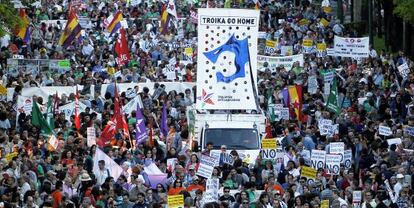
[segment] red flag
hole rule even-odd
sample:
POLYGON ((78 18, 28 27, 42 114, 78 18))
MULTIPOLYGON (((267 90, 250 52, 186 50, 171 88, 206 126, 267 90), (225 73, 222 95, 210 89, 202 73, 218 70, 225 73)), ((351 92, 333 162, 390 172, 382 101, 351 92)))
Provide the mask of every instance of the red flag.
POLYGON ((54 115, 58 114, 59 110, 59 102, 60 100, 58 96, 58 92, 56 90, 56 93, 54 97, 53 111, 53 115, 54 115))
POLYGON ((129 133, 128 124, 123 113, 122 109, 122 105, 121 105, 119 100, 117 88, 116 84, 115 82, 114 101, 114 115, 116 122, 115 120, 116 125, 116 129, 123 129, 124 133, 125 138, 129 138, 129 133))
POLYGON ((101 135, 100 139, 97 141, 97 145, 101 147, 103 147, 109 145, 116 132, 116 125, 115 117, 111 117, 113 118, 109 121, 108 122, 102 132, 101 135))
POLYGON ((76 85, 76 89, 75 104, 75 117, 74 121, 75 123, 75 127, 79 132, 81 125, 80 118, 79 101, 79 95, 78 88, 76 85))
POLYGON ((266 119, 266 123, 265 132, 266 133, 265 138, 273 138, 272 131, 272 127, 270 121, 269 123, 269 119, 266 119))
POLYGON ((128 63, 130 59, 130 57, 127 39, 126 40, 125 30, 126 29, 122 28, 120 30, 120 35, 115 45, 115 52, 117 53, 117 57, 116 60, 119 66, 122 66, 128 63))

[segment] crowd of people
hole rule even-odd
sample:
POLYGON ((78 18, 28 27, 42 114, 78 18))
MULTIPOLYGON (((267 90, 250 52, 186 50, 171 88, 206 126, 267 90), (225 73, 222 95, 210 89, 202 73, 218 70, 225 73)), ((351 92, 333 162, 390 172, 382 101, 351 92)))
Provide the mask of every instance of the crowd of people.
MULTIPOLYGON (((131 208, 168 207, 168 196, 183 195, 185 207, 250 207, 254 208, 269 207, 295 208, 320 207, 354 207, 354 201, 362 208, 388 207, 405 208, 414 207, 413 187, 414 183, 414 135, 407 129, 414 128, 414 74, 402 75, 396 67, 406 63, 413 69, 413 64, 403 52, 391 53, 370 48, 370 57, 356 60, 331 56, 320 57, 313 53, 305 54, 304 66, 295 65, 290 69, 278 66, 273 68, 266 64, 258 70, 259 108, 266 112, 269 98, 276 104, 283 104, 283 88, 296 84, 303 86, 303 119, 273 121, 269 124, 271 137, 283 137, 281 145, 289 160, 285 165, 276 167, 275 161, 265 160, 260 156, 250 165, 237 156, 237 151, 232 153, 235 159, 234 165, 220 163, 213 171, 212 178, 219 179, 221 192, 216 202, 204 202, 207 178, 197 176, 201 154, 209 154, 211 145, 202 151, 195 145, 188 151, 182 151, 191 138, 186 112, 196 101, 195 86, 182 90, 167 91, 164 82, 196 82, 197 66, 197 25, 189 14, 199 8, 216 8, 223 7, 255 9, 256 1, 220 1, 212 0, 192 1, 176 0, 177 15, 182 23, 169 26, 168 32, 160 33, 159 22, 164 1, 144 1, 133 7, 130 1, 75 1, 78 16, 90 19, 89 27, 84 29, 80 38, 66 49, 57 44, 65 26, 64 21, 67 17, 68 1, 54 0, 26 7, 26 13, 30 20, 31 37, 28 43, 10 33, 1 38, 0 62, 3 87, 15 89, 11 97, 0 102, 0 149, 1 153, 0 174, 0 207, 120 207, 131 208), (40 127, 32 124, 32 115, 17 111, 16 103, 23 90, 32 87, 57 87, 83 85, 79 100, 87 107, 81 114, 81 129, 75 129, 75 114, 65 118, 65 113, 54 112, 54 131, 59 148, 52 148, 40 127), (155 83, 154 89, 137 87, 119 93, 120 104, 125 105, 136 96, 142 97, 144 123, 154 139, 139 144, 135 142, 137 118, 135 109, 127 116, 129 139, 120 128, 109 145, 100 149, 125 170, 116 180, 110 173, 111 167, 104 160, 94 161, 94 155, 100 147, 87 145, 87 127, 94 127, 98 138, 114 113, 116 83, 155 83), (341 166, 340 175, 328 174, 325 169, 319 169, 315 180, 310 184, 300 171, 306 165, 303 150, 328 150, 330 142, 345 142, 345 149, 352 149, 352 168, 341 166), (120 10, 128 25, 126 29, 131 58, 127 65, 118 67, 114 51, 116 37, 106 32, 107 18, 120 10), (42 68, 33 71, 29 66, 20 67, 17 73, 10 73, 9 60, 18 54, 27 59, 70 60, 70 69, 62 72, 42 68), (336 114, 327 110, 322 70, 336 69, 339 96, 340 112, 336 114), (154 163, 168 178, 167 182, 150 185, 144 169, 154 163), (329 119, 339 126, 335 135, 321 135, 317 122, 322 119, 329 119), (163 105, 167 109, 169 133, 167 137, 162 136, 160 127, 163 105), (318 88, 315 94, 307 91, 309 76, 317 76, 318 88), (177 61, 173 76, 165 69, 174 56, 177 61), (388 136, 379 135, 379 126, 388 126, 393 132, 388 136), (167 167, 167 159, 177 158, 174 170, 167 167), (387 139, 399 138, 401 142, 388 145, 387 139), (353 195, 353 191, 361 191, 362 195, 358 202, 353 195), (192 48, 194 52, 191 57, 186 53, 185 48, 192 48), (100 89, 108 83, 105 93, 100 89), (98 162, 98 168, 94 168, 94 162, 98 162)), ((262 0, 260 6, 260 32, 265 32, 265 39, 279 41, 275 54, 260 50, 261 55, 280 55, 282 46, 293 46, 293 54, 303 54, 303 39, 311 39, 315 43, 324 43, 331 49, 335 35, 343 37, 361 37, 354 28, 344 26, 334 15, 315 1, 302 1, 297 5, 288 0, 262 0), (322 18, 329 23, 325 26, 320 24, 322 18), (310 20, 306 25, 299 22, 303 19, 310 20)), ((75 101, 77 96, 73 92, 57 99, 56 108, 75 101)), ((35 94, 32 101, 46 106, 48 101, 35 94)), ((329 1, 324 0, 325 7, 329 7, 329 1)))

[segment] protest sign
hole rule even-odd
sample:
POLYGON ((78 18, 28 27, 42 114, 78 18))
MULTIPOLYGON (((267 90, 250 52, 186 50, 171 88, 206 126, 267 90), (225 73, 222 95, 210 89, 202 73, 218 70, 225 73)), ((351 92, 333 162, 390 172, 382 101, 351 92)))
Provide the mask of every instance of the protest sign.
POLYGON ((321 18, 320 22, 322 26, 323 25, 325 27, 326 27, 330 24, 329 23, 325 18, 321 18))
POLYGON ((324 169, 325 165, 326 150, 312 150, 311 155, 311 167, 315 169, 319 169, 320 168, 324 169))
POLYGON ((184 195, 182 194, 178 195, 168 195, 167 202, 168 200, 168 207, 171 208, 183 208, 184 206, 184 195))
POLYGON ((326 43, 319 43, 316 45, 317 51, 317 57, 323 57, 327 56, 327 50, 326 43))
POLYGON ((350 169, 352 165, 352 150, 348 149, 350 150, 345 150, 344 153, 343 161, 345 168, 346 169, 350 169))
POLYGON ((406 61, 405 63, 400 65, 400 66, 397 67, 400 74, 403 78, 407 78, 407 77, 410 72, 409 66, 408 65, 406 61))
POLYGON ((197 172, 197 176, 198 175, 205 178, 210 178, 211 176, 216 163, 218 163, 215 158, 209 157, 211 156, 202 155, 200 160, 200 164, 199 168, 197 172))
POLYGON ((336 56, 344 57, 357 58, 365 58, 369 57, 370 50, 369 49, 369 39, 368 37, 360 38, 345 38, 337 36, 335 36, 334 39, 334 48, 336 56))
POLYGON ((277 148, 276 139, 274 138, 269 138, 271 139, 265 138, 267 139, 262 139, 261 144, 262 144, 262 148, 260 149, 275 149, 277 148))
POLYGON ((222 152, 220 156, 223 162, 223 163, 231 165, 235 164, 234 163, 234 159, 232 155, 226 152, 223 153, 222 152))
POLYGON ((244 110, 257 109, 255 97, 254 87, 242 87, 242 82, 244 86, 254 86, 257 79, 257 60, 256 56, 257 52, 258 33, 260 14, 260 10, 240 9, 204 8, 198 8, 198 50, 197 63, 204 63, 198 65, 197 74, 197 90, 196 94, 200 96, 196 101, 196 109, 200 110, 219 109, 231 110, 230 109, 244 110), (231 31, 231 35, 221 33, 222 30, 231 31), (219 41, 210 41, 213 36, 219 41), (234 45, 237 45, 238 50, 232 50, 234 45), (230 62, 228 60, 235 60, 230 62))
POLYGON ((285 120, 289 120, 289 108, 285 107, 283 107, 283 104, 270 104, 269 107, 269 109, 273 111, 275 116, 275 121, 280 121, 281 119, 285 120))
POLYGON ((328 174, 339 175, 340 171, 340 167, 341 155, 333 154, 326 154, 326 162, 325 160, 326 165, 326 169, 328 174))
POLYGON ((283 46, 279 47, 281 48, 281 54, 279 55, 284 56, 289 56, 293 55, 293 46, 289 45, 291 46, 283 46))
POLYGON ((409 127, 405 127, 404 130, 405 133, 411 136, 414 136, 414 127, 413 127, 407 126, 409 127))
POLYGON ((212 157, 216 163, 215 162, 214 166, 219 166, 221 150, 213 150, 211 151, 210 152, 210 157, 212 157))
POLYGON ((315 180, 317 175, 317 170, 310 167, 304 166, 302 166, 301 169, 301 177, 306 177, 308 184, 310 184, 314 183, 315 180))
POLYGON ((54 150, 57 150, 59 143, 59 142, 55 136, 54 135, 50 135, 50 136, 48 140, 48 144, 52 147, 53 147, 54 150))
POLYGON ((315 94, 317 93, 318 85, 317 77, 314 75, 310 76, 308 78, 308 92, 311 94, 315 94))
POLYGON ((358 208, 361 207, 362 197, 362 192, 360 191, 353 191, 352 194, 352 203, 354 208, 358 208))
POLYGON ((171 172, 175 171, 175 166, 178 159, 176 158, 169 158, 171 159, 167 159, 167 170, 171 172))
POLYGON ((287 70, 290 71, 293 66, 294 63, 298 62, 299 64, 299 66, 303 67, 304 62, 304 58, 303 54, 299 54, 297 55, 287 56, 279 57, 263 56, 259 55, 257 56, 257 60, 258 68, 263 68, 263 66, 266 61, 269 65, 269 68, 275 71, 276 68, 282 66, 287 70))
POLYGON ((379 131, 379 135, 388 136, 392 135, 392 131, 390 127, 380 125, 378 131, 379 131))
POLYGON ((93 160, 94 161, 93 168, 93 172, 96 173, 99 171, 99 167, 98 163, 100 160, 104 160, 105 162, 105 166, 110 168, 108 169, 109 171, 110 176, 114 178, 115 182, 116 181, 123 171, 122 167, 119 165, 110 157, 102 150, 100 148, 96 148, 96 151, 93 160))
POLYGON ((313 40, 311 39, 304 39, 303 42, 303 53, 307 54, 312 53, 315 51, 315 47, 313 45, 313 40))
POLYGON ((14 153, 10 153, 5 156, 5 157, 8 163, 9 162, 13 159, 13 158, 18 156, 18 152, 12 152, 14 153))
POLYGON ((402 143, 402 142, 401 138, 395 138, 391 139, 387 139, 387 143, 389 147, 390 146, 393 144, 398 145, 402 143))
POLYGON ((329 208, 329 200, 322 200, 321 203, 321 208, 329 208))
POLYGON ((203 200, 204 203, 213 202, 218 201, 219 199, 219 193, 218 195, 219 187, 219 179, 217 178, 213 178, 215 179, 208 179, 206 183, 206 192, 204 193, 203 200))
POLYGON ((87 146, 90 147, 93 145, 96 145, 96 131, 94 127, 88 127, 87 130, 87 146))
POLYGON ((334 142, 330 143, 330 154, 337 154, 341 155, 341 161, 339 162, 343 163, 343 158, 344 154, 345 144, 342 142, 334 142))
POLYGON ((276 149, 263 149, 262 151, 261 149, 262 158, 264 159, 275 160, 281 157, 282 156, 281 152, 276 149))
POLYGON ((277 46, 278 42, 276 41, 270 40, 266 40, 265 45, 266 46, 265 49, 265 53, 270 54, 275 54, 277 50, 277 46))
POLYGON ((305 164, 310 166, 311 164, 311 154, 310 150, 305 149, 300 152, 300 156, 302 156, 304 160, 305 164))

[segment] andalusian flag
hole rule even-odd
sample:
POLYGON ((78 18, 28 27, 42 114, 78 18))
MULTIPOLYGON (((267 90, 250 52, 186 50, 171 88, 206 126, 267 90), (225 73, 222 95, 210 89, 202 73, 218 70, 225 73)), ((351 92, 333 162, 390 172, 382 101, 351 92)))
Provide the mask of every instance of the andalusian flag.
POLYGON ((290 100, 291 107, 294 109, 297 119, 301 121, 302 119, 302 86, 300 85, 296 85, 294 86, 289 86, 288 89, 290 100))
POLYGON ((328 100, 326 105, 327 109, 336 114, 339 114, 341 109, 340 110, 340 106, 338 104, 338 95, 337 80, 338 79, 334 78, 330 89, 330 93, 328 97, 328 100))

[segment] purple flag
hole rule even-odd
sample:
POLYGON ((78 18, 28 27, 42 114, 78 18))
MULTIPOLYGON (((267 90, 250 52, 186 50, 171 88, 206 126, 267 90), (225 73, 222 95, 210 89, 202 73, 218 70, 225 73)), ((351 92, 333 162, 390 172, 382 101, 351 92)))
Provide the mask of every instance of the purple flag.
POLYGON ((143 115, 142 114, 141 110, 139 106, 139 104, 137 104, 136 117, 136 138, 137 144, 139 144, 145 142, 145 141, 148 136, 146 130, 144 119, 143 115))
POLYGON ((168 130, 167 117, 167 113, 165 103, 163 105, 161 120, 161 124, 160 126, 161 130, 160 130, 162 135, 163 135, 165 139, 168 135, 168 130))
POLYGON ((286 107, 289 107, 289 98, 290 100, 289 95, 289 93, 287 88, 285 88, 282 90, 282 94, 285 108, 286 107))

